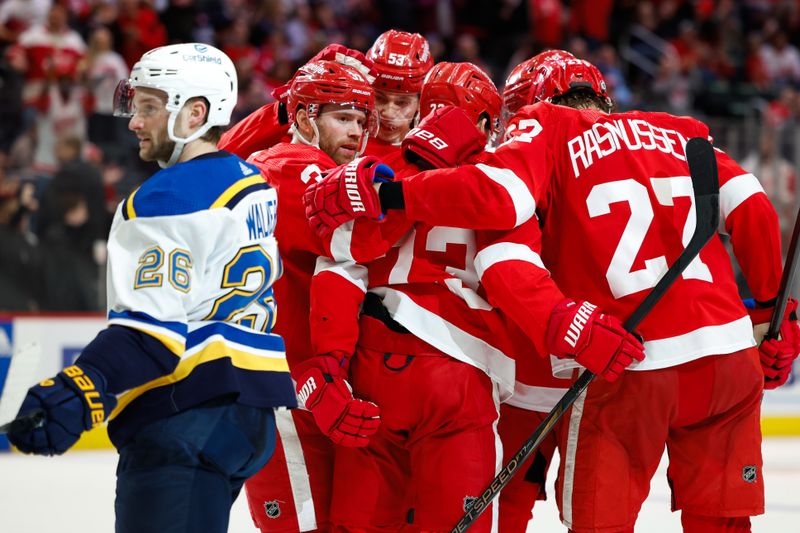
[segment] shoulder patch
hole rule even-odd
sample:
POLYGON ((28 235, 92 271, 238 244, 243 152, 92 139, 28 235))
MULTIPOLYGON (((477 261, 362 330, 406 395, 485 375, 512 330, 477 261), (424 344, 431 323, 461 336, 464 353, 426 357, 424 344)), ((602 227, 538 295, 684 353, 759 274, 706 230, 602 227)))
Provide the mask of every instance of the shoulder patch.
POLYGON ((239 160, 239 167, 242 172, 243 177, 244 176, 248 176, 252 175, 255 171, 254 169, 248 166, 243 162, 239 160))

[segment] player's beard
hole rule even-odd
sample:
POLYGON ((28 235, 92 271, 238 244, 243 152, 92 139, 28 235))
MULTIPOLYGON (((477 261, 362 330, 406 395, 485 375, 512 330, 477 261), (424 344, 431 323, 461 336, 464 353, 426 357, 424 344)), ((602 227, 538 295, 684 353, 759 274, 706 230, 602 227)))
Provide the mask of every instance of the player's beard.
POLYGON ((176 143, 167 136, 166 131, 160 131, 157 140, 152 139, 149 147, 144 149, 140 149, 140 158, 145 161, 169 161, 176 143))
POLYGON ((325 134, 325 130, 320 131, 319 148, 331 157, 337 165, 346 164, 352 162, 356 155, 360 142, 350 139, 343 143, 342 138, 325 134), (341 149, 344 145, 348 145, 349 150, 345 152, 341 149))

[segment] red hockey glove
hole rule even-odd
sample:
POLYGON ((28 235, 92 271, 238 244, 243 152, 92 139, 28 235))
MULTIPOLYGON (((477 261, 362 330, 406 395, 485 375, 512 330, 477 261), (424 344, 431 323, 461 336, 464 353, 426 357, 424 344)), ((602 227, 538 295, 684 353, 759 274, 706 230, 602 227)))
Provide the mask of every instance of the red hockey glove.
MULTIPOLYGON (((758 349, 765 382, 764 389, 774 389, 785 384, 791 374, 793 363, 800 352, 800 327, 797 320, 798 301, 790 297, 787 304, 783 319, 780 325, 778 339, 761 339, 758 349)), ((755 330, 761 330, 765 332, 775 307, 765 307, 748 310, 755 330)))
POLYGON ((588 302, 565 299, 552 310, 549 321, 547 333, 547 342, 550 353, 560 358, 573 357, 582 366, 610 382, 614 382, 633 361, 642 361, 645 357, 643 344, 636 335, 625 331, 620 320, 613 316, 603 313, 594 305, 588 302))
POLYGON ((358 217, 366 217, 379 220, 383 216, 378 195, 373 183, 393 180, 394 174, 391 168, 381 163, 378 158, 371 156, 359 158, 348 164, 335 168, 321 181, 313 183, 307 188, 303 198, 306 216, 311 227, 321 237, 327 236, 343 223, 358 217))
POLYGON ((471 156, 484 150, 487 139, 461 108, 452 106, 446 106, 437 109, 425 117, 416 128, 412 129, 403 140, 401 147, 405 159, 410 162, 425 169, 434 168, 450 168, 463 163, 471 156))
POLYGON ((336 444, 352 447, 367 446, 369 437, 376 432, 380 424, 380 410, 374 403, 354 398, 350 386, 346 380, 345 371, 335 357, 328 355, 320 355, 305 361, 293 369, 292 373, 296 377, 296 389, 299 399, 312 414, 320 430, 336 444))
MULTIPOLYGON (((369 59, 361 52, 344 46, 340 44, 329 44, 308 61, 312 62, 326 60, 335 62, 355 68, 368 79, 369 83, 373 83, 377 75, 373 62, 369 59)), ((288 96, 289 90, 294 79, 294 77, 285 84, 274 89, 271 94, 276 100, 284 102, 288 96)))

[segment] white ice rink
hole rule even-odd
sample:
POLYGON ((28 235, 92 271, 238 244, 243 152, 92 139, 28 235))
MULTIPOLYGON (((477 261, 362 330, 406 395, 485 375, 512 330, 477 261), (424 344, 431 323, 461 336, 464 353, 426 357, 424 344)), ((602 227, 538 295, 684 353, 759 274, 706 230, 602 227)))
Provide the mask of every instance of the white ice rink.
MULTIPOLYGON (((116 454, 111 451, 76 451, 57 458, 32 457, 14 453, 0 453, 0 533, 98 533, 113 532, 114 522, 113 510, 116 454)), ((800 533, 800 438, 772 438, 764 442, 767 513, 753 520, 753 533, 800 533)), ((669 512, 669 493, 665 478, 665 466, 662 462, 636 527, 638 533, 664 533, 681 531, 679 517, 669 512)), ((528 532, 553 532, 566 531, 558 520, 555 505, 550 501, 537 505, 537 517, 528 528, 528 532)), ((229 533, 257 533, 250 519, 244 497, 240 496, 233 508, 229 533)))

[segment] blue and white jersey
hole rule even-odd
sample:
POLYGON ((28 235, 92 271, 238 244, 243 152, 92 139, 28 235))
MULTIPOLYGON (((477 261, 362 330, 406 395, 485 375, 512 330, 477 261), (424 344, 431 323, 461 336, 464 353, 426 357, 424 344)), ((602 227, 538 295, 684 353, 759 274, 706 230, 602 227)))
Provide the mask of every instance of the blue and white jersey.
POLYGON ((120 426, 132 425, 175 412, 223 395, 234 395, 240 403, 261 407, 297 405, 281 336, 270 333, 277 317, 272 285, 283 272, 275 236, 277 193, 266 183, 256 167, 226 152, 215 152, 157 172, 118 206, 110 232, 107 286, 109 330, 132 331, 149 340, 131 342, 143 346, 157 341, 156 349, 143 349, 140 379, 130 377, 140 371, 132 363, 111 364, 98 362, 97 349, 83 352, 94 366, 102 366, 120 403, 109 418, 112 441, 120 426), (115 374, 124 367, 126 376, 115 374), (160 376, 155 368, 164 368, 160 376))

